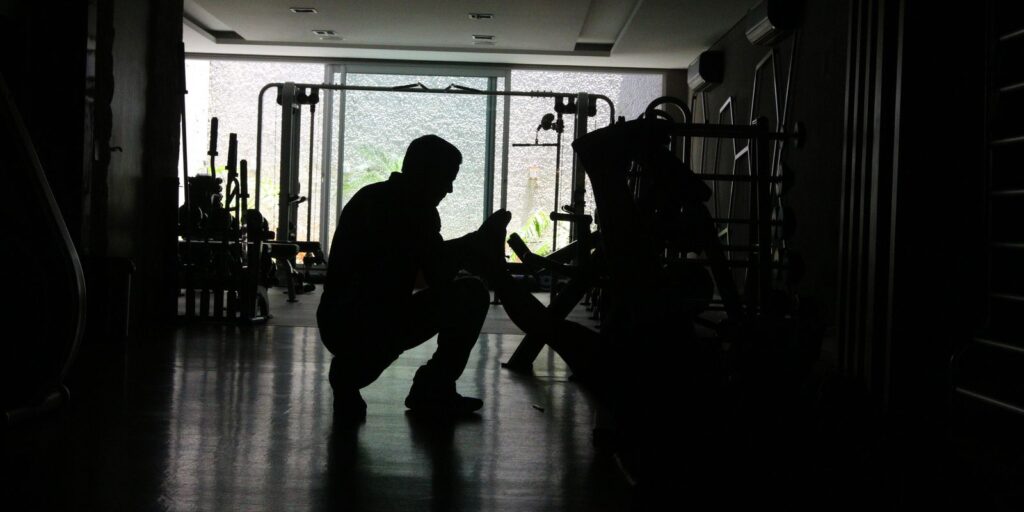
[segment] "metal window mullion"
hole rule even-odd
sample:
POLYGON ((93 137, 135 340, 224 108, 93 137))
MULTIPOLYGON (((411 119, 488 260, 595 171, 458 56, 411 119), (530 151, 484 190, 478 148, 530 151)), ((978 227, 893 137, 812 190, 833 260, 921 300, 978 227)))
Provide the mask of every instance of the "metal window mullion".
MULTIPOLYGON (((483 217, 487 218, 493 210, 493 195, 495 171, 494 165, 495 155, 495 144, 496 132, 495 125, 497 97, 493 95, 488 95, 486 99, 485 154, 484 180, 483 217)), ((487 91, 495 91, 497 87, 497 78, 492 76, 487 78, 488 84, 487 91)))
MULTIPOLYGON (((343 183, 345 168, 344 162, 345 154, 344 150, 346 109, 346 104, 347 94, 346 90, 340 89, 338 99, 339 103, 338 110, 338 131, 339 135, 338 150, 338 165, 337 170, 338 180, 337 184, 336 211, 339 218, 343 207, 343 194, 344 190, 343 183)), ((340 76, 339 83, 343 85, 347 83, 347 67, 339 65, 336 69, 340 76)))
MULTIPOLYGON (((507 209, 507 193, 508 171, 510 117, 510 105, 512 98, 511 96, 505 96, 504 102, 503 125, 502 167, 501 172, 501 190, 500 199, 501 209, 507 209)), ((505 92, 511 91, 511 68, 506 68, 505 77, 505 92)))
MULTIPOLYGON (((322 114, 322 147, 320 205, 320 231, 319 239, 324 253, 329 255, 330 234, 329 230, 330 224, 330 195, 331 161, 332 153, 331 140, 333 132, 333 95, 330 91, 324 94, 324 106, 322 114)), ((330 83, 334 70, 332 65, 325 65, 325 83, 330 83)))

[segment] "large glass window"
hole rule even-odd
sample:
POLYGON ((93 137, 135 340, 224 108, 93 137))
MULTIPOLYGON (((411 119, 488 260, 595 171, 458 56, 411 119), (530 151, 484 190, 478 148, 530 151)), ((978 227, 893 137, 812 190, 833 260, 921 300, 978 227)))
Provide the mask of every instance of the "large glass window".
MULTIPOLYGON (((526 143, 555 143, 555 132, 536 129, 544 113, 554 113, 554 99, 515 97, 509 99, 484 96, 360 91, 323 91, 313 122, 314 136, 310 145, 310 120, 308 106, 302 112, 299 165, 301 194, 310 200, 298 208, 298 238, 329 243, 339 210, 361 186, 384 179, 399 168, 409 141, 432 132, 454 143, 463 152, 463 163, 454 190, 440 205, 444 238, 454 238, 479 227, 487 207, 497 208, 503 204, 514 214, 509 232, 518 232, 536 252, 544 254, 569 242, 568 224, 554 225, 548 213, 571 202, 572 150, 575 116, 566 115, 557 177, 554 146, 513 146, 526 143), (312 154, 312 183, 309 179, 309 155, 312 154), (509 148, 504 147, 506 126, 509 148)), ((377 66, 350 66, 304 63, 189 59, 186 64, 189 93, 187 97, 189 154, 185 164, 190 174, 209 173, 209 118, 218 117, 220 125, 218 169, 226 163, 228 133, 238 133, 240 159, 248 160, 250 172, 255 173, 257 98, 261 87, 272 82, 323 83, 392 87, 418 83, 430 88, 445 88, 452 84, 482 90, 505 90, 507 75, 511 91, 587 92, 607 96, 614 103, 617 117, 636 118, 650 101, 663 94, 663 75, 656 73, 633 73, 519 69, 487 69, 468 72, 377 66)), ((281 113, 273 90, 264 99, 260 194, 260 210, 276 230, 278 204, 281 113)), ((589 131, 609 123, 608 105, 599 101, 597 115, 588 119, 589 131)), ((592 213, 594 202, 588 191, 587 211, 592 213)))
MULTIPOLYGON (((447 239, 457 237, 476 229, 483 219, 485 195, 485 167, 487 147, 487 96, 359 91, 346 91, 344 127, 344 157, 342 189, 343 204, 360 188, 366 184, 387 179, 389 174, 400 170, 405 150, 411 141, 423 135, 435 134, 454 144, 462 153, 463 161, 452 191, 438 207, 442 222, 442 236, 447 239)), ((432 89, 442 89, 453 83, 480 90, 488 89, 488 79, 482 77, 425 76, 390 74, 348 73, 347 85, 386 87, 420 84, 432 89)))
MULTIPOLYGON (((556 183, 559 207, 570 204, 573 157, 571 145, 575 128, 575 116, 565 115, 559 171, 556 177, 556 148, 548 146, 513 146, 517 143, 554 143, 557 135, 552 131, 537 131, 538 126, 544 114, 554 113, 554 101, 547 98, 513 97, 510 105, 509 130, 509 147, 506 189, 506 204, 513 216, 509 230, 520 234, 534 252, 544 254, 569 242, 569 224, 550 222, 549 213, 555 209, 556 183)), ((641 114, 649 102, 663 94, 663 74, 603 73, 548 70, 515 70, 511 71, 511 89, 517 91, 542 90, 573 93, 580 92, 606 96, 615 104, 615 115, 632 119, 641 114)), ((597 101, 597 115, 588 119, 588 132, 606 125, 610 120, 607 102, 597 101)), ((588 183, 586 198, 586 212, 593 214, 594 202, 588 183)))

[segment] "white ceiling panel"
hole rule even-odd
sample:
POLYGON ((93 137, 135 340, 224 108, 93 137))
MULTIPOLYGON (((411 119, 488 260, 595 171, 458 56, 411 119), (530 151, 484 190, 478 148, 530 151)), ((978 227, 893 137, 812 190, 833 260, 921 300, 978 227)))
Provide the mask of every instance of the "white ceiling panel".
POLYGON ((252 55, 338 59, 366 59, 604 67, 682 69, 736 24, 756 0, 332 0, 185 0, 185 43, 189 54, 252 55), (494 35, 494 45, 473 45, 473 34, 494 35), (311 31, 319 29, 334 30, 341 39, 323 40, 311 31), (469 12, 492 13, 495 18, 485 21, 469 19, 469 12), (289 7, 315 7, 317 14, 293 14, 289 7))

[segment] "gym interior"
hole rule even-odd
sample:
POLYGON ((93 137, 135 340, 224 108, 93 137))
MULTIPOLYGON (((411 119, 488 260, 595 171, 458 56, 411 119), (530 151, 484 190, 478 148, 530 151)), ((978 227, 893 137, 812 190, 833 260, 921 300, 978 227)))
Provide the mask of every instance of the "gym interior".
POLYGON ((3 308, 3 501, 10 510, 611 510, 796 508, 1022 510, 1023 506, 1024 331, 1011 321, 1024 303, 1024 234, 1012 216, 1024 213, 1024 123, 1024 6, 1012 0, 985 0, 972 4, 894 0, 473 0, 403 1, 57 0, 56 5, 14 0, 0 5, 2 145, 7 299, 3 308), (316 312, 321 301, 339 217, 356 192, 403 170, 403 155, 412 140, 431 133, 447 139, 463 154, 459 175, 437 209, 444 240, 472 233, 496 211, 510 212, 502 273, 545 307, 543 316, 582 333, 603 364, 584 369, 555 330, 530 330, 493 286, 486 318, 456 386, 484 404, 465 418, 424 417, 402 405, 418 367, 431 357, 434 341, 408 349, 362 390, 366 418, 354 425, 338 419, 316 312))

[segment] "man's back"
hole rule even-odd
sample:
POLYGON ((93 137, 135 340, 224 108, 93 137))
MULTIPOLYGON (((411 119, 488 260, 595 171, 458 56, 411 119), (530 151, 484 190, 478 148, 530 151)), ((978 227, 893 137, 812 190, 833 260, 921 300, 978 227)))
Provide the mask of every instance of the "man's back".
POLYGON ((357 192, 343 209, 332 241, 326 282, 318 314, 319 323, 330 322, 339 315, 348 320, 370 319, 379 315, 404 311, 408 304, 424 255, 437 248, 441 243, 439 218, 436 209, 415 200, 404 177, 396 172, 387 181, 369 185, 357 192))

